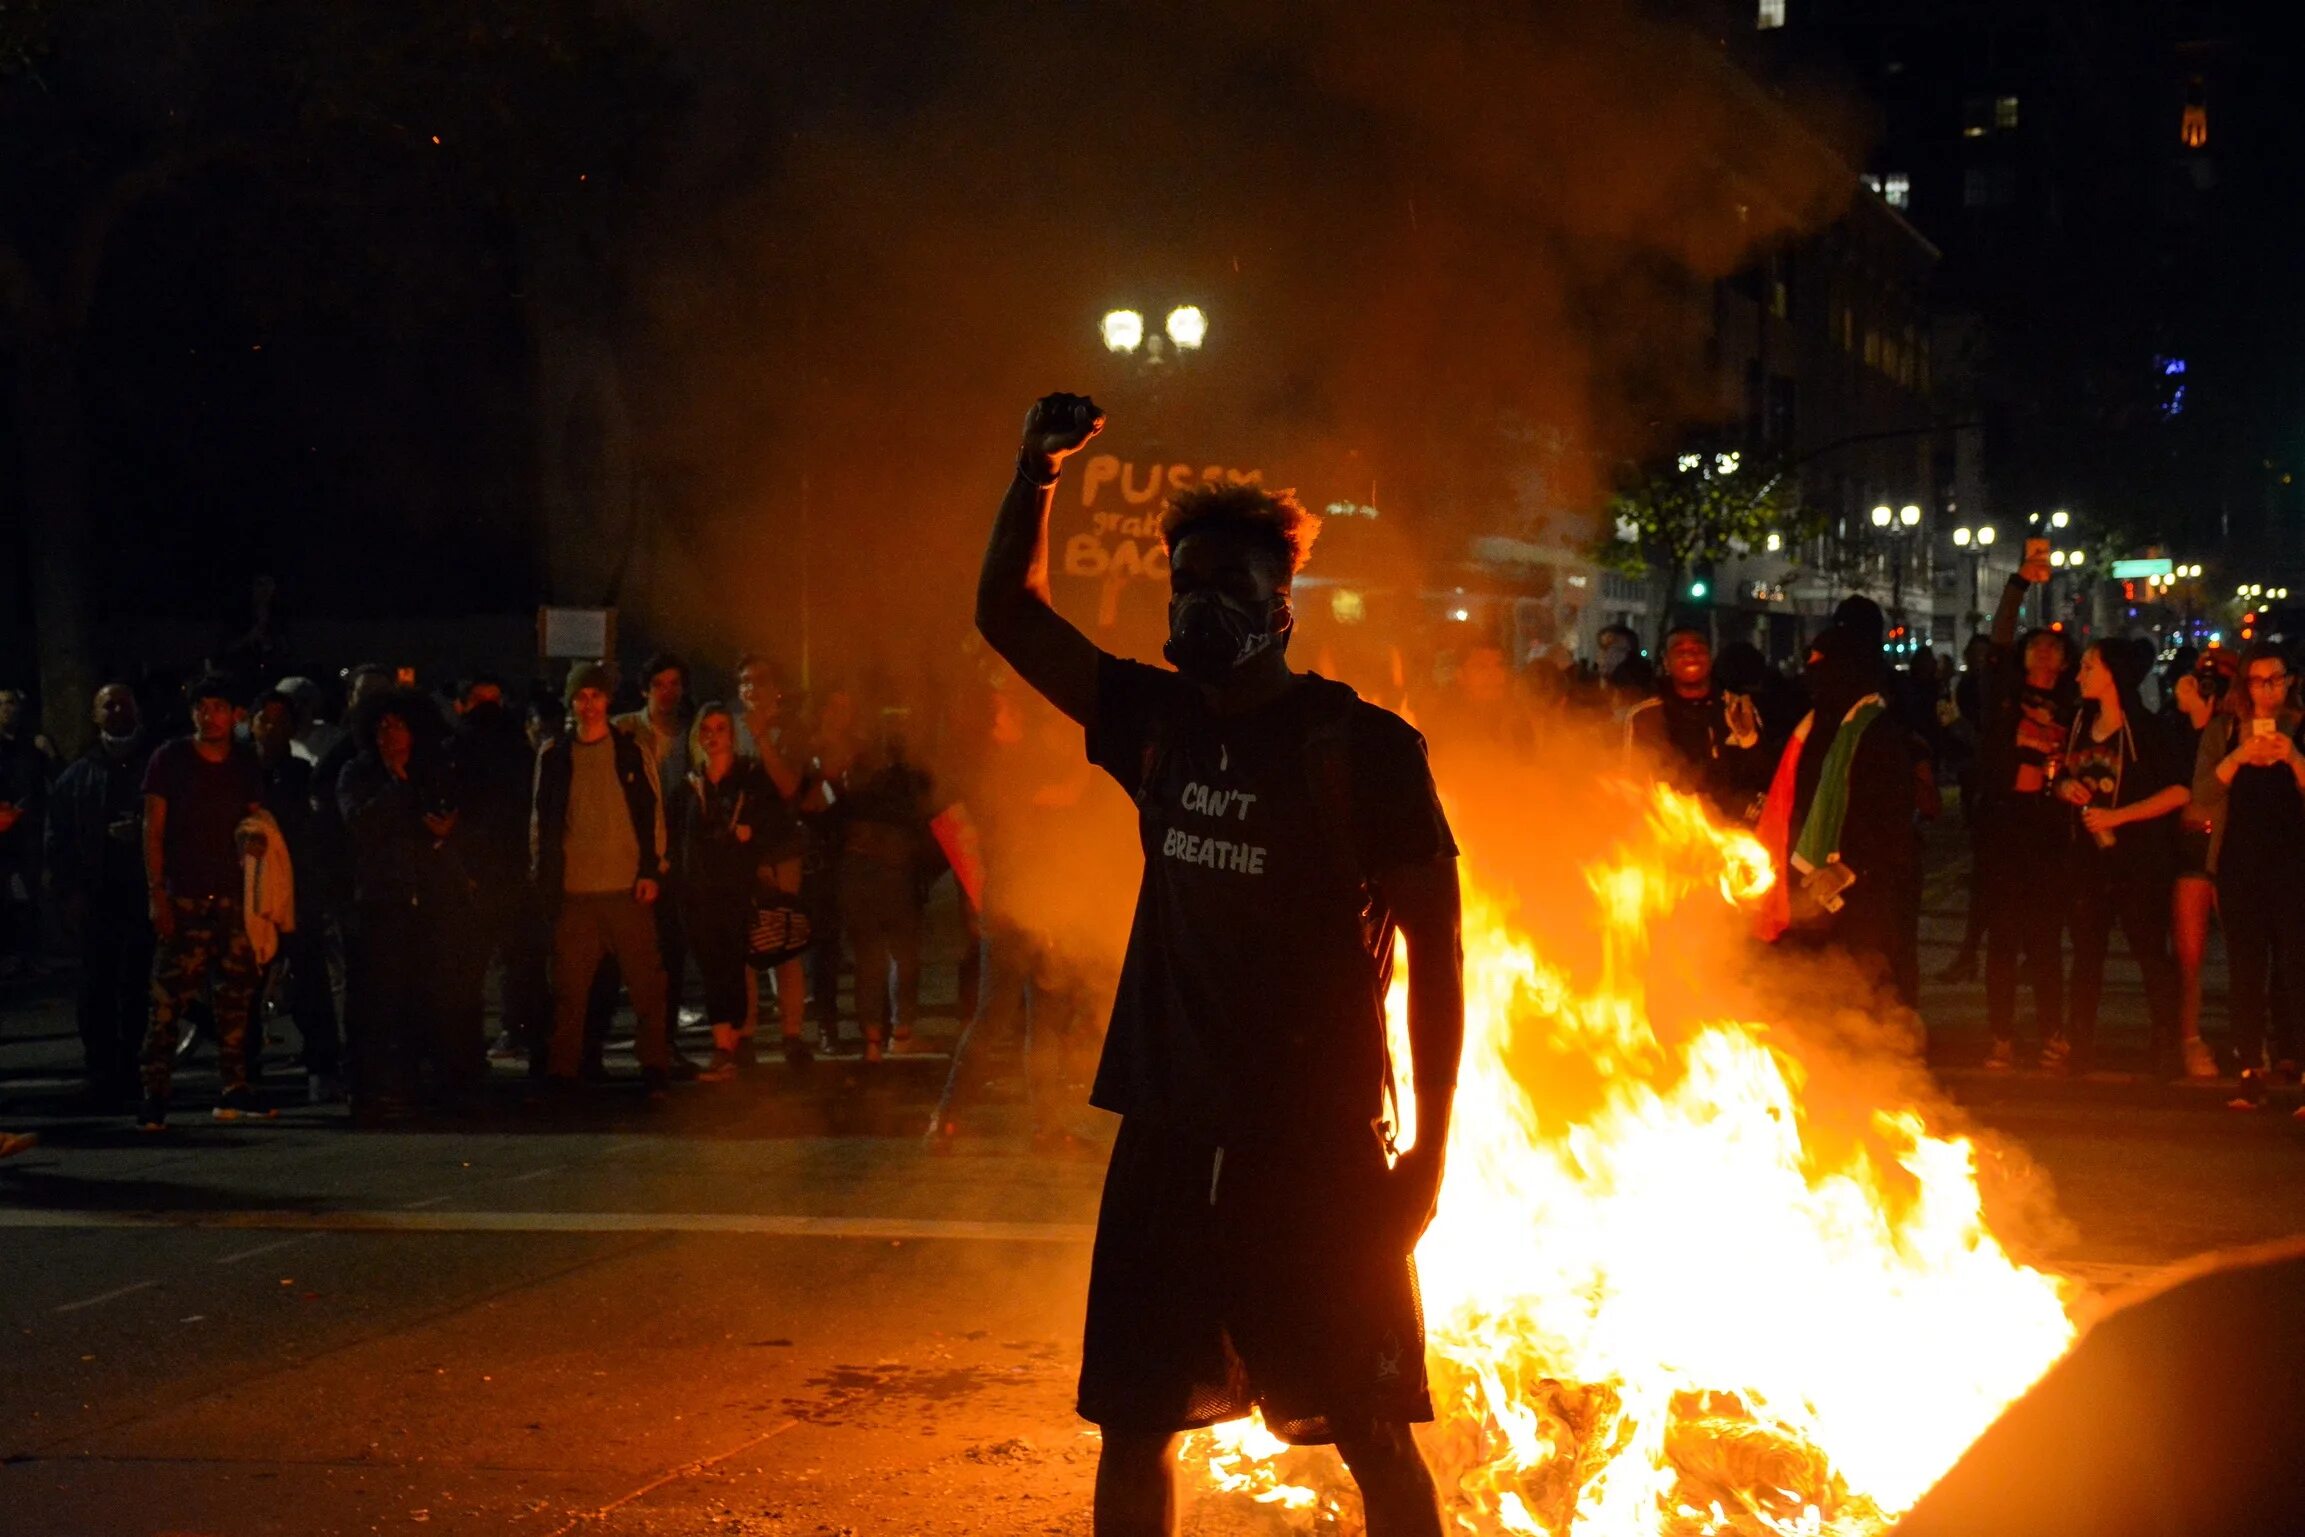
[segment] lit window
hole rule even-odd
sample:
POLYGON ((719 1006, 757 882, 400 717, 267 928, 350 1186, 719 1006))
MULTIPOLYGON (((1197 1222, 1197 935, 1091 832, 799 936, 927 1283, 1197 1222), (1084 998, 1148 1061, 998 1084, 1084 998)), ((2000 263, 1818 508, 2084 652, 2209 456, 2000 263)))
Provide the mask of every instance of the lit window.
POLYGON ((1909 209, 1911 200, 1911 183, 1909 174, 1901 172, 1886 173, 1882 180, 1881 195, 1890 206, 1901 209, 1909 209))
POLYGON ((1845 352, 1854 350, 1854 318, 1852 309, 1845 306, 1841 313, 1841 346, 1845 352))
POLYGON ((2208 141, 2208 123, 2205 99, 2205 83, 2202 77, 2194 76, 2189 81, 2181 121, 2180 138, 2185 147, 2195 150, 2205 148, 2208 141))
POLYGON ((1877 331, 1869 327, 1864 332, 1863 349, 1863 361, 1868 366, 1878 366, 1881 354, 1881 339, 1877 331))
POLYGON ((2013 130, 2019 126, 2020 99, 2013 95, 2004 95, 1997 98, 1995 105, 1995 127, 2001 130, 2013 130))
POLYGON ((1782 28, 1786 23, 1786 0, 1758 0, 1757 27, 1762 30, 1782 28))
POLYGON ((1982 138, 1992 130, 1994 104, 1990 98, 1972 97, 1965 100, 1963 106, 1962 132, 1964 137, 1982 138))

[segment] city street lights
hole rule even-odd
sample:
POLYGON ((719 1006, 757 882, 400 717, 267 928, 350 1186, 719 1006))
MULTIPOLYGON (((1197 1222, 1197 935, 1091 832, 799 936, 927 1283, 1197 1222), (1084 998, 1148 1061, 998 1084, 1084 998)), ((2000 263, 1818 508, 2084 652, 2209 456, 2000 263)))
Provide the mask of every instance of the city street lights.
POLYGON ((1892 557, 1892 608, 1900 630, 1907 629, 1903 601, 1905 550, 1905 537, 1917 529, 1922 519, 1922 511, 1918 505, 1909 503, 1897 510, 1885 504, 1876 505, 1871 512, 1872 524, 1889 538, 1892 557))
MULTIPOLYGON (((1161 335, 1147 336, 1144 315, 1136 309, 1109 310, 1100 321, 1100 332, 1106 348, 1117 353, 1133 353, 1143 346, 1149 362, 1160 362, 1163 352, 1161 335)), ((1180 305, 1169 311, 1163 329, 1167 342, 1179 352, 1197 350, 1206 341, 1208 322, 1204 311, 1194 305, 1180 305)))
POLYGON ((1108 349, 1117 353, 1132 353, 1142 344, 1144 337, 1144 323, 1142 313, 1126 309, 1116 309, 1105 314, 1101 323, 1102 338, 1108 349))
POLYGON ((1974 632, 1981 622, 1979 586, 1981 564, 1985 554, 1995 542, 1997 535, 1995 528, 1989 524, 1973 529, 1964 525, 1955 529, 1952 536, 1954 545, 1968 558, 1971 581, 1970 631, 1974 632))
POLYGON ((1129 381, 1126 397, 1115 402, 1128 407, 1133 438, 1160 453, 1172 423, 1170 403, 1188 384, 1193 372, 1184 366, 1188 357, 1203 348, 1209 333, 1209 316, 1195 304, 1172 306, 1157 332, 1152 328, 1146 312, 1132 307, 1112 308, 1100 318, 1098 329, 1103 345, 1123 363, 1129 381))

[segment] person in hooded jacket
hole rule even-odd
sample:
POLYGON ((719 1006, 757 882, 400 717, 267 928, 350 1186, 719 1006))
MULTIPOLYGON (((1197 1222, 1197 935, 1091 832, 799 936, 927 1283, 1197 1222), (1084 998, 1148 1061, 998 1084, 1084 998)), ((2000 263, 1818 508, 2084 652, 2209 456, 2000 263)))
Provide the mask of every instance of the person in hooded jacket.
POLYGON ((1805 676, 1812 712, 1785 747, 1762 819, 1762 838, 1779 857, 1790 921, 1779 940, 1795 949, 1832 949, 1847 955, 1884 986, 1894 986, 1907 886, 1919 857, 1912 815, 1912 765, 1905 737, 1878 692, 1880 658, 1865 636, 1846 626, 1834 624, 1811 641, 1805 676))

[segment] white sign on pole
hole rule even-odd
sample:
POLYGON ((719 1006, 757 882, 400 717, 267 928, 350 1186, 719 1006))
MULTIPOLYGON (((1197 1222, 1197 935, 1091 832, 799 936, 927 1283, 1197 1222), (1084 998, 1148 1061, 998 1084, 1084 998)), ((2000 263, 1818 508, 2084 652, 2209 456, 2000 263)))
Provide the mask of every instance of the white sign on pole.
POLYGON ((539 609, 538 626, 540 655, 548 659, 604 659, 613 653, 614 610, 605 608, 547 607, 539 609))

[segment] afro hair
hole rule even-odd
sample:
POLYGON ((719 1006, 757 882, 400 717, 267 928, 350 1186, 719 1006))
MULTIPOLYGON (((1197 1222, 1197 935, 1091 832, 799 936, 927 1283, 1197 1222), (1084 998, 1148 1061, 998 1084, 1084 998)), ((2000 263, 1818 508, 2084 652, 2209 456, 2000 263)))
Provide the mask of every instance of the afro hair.
POLYGON ((1304 566, 1319 531, 1320 519, 1300 504, 1292 490, 1272 491, 1253 483, 1213 482, 1179 492, 1165 506, 1161 522, 1162 541, 1172 556, 1178 544, 1192 533, 1219 530, 1235 533, 1265 548, 1279 558, 1291 578, 1304 566))

